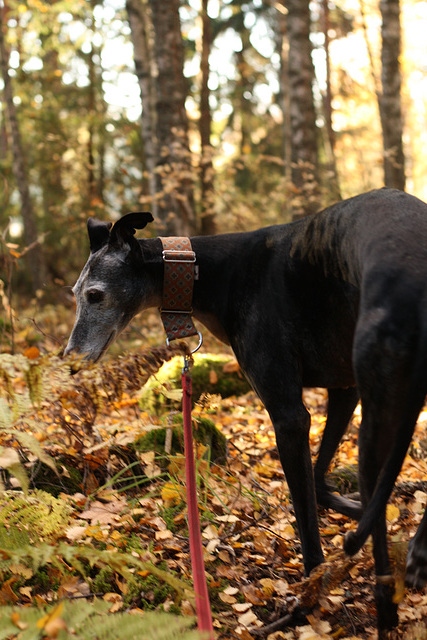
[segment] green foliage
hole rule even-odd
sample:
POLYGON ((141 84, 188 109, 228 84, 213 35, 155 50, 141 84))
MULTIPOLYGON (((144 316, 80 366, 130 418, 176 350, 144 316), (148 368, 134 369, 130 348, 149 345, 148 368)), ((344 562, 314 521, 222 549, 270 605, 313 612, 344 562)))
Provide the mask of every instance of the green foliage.
MULTIPOLYGON (((11 438, 22 447, 53 470, 57 470, 52 458, 43 450, 38 441, 25 427, 37 426, 32 417, 35 409, 48 397, 49 391, 42 381, 42 373, 46 374, 53 365, 57 370, 56 379, 61 371, 64 378, 65 366, 58 363, 58 359, 50 360, 39 358, 32 360, 22 355, 0 354, 0 379, 4 384, 0 386, 0 432, 2 436, 11 438), (14 381, 20 377, 24 379, 26 384, 17 392, 14 387, 14 381)), ((28 490, 29 483, 26 471, 15 448, 10 447, 0 447, 0 454, 1 466, 17 478, 25 492, 28 490)))
POLYGON ((332 484, 334 490, 339 492, 341 494, 346 494, 358 492, 358 474, 357 465, 345 465, 347 466, 338 467, 329 473, 327 477, 329 482, 332 484))
MULTIPOLYGON (((238 367, 234 367, 234 361, 229 355, 209 354, 194 354, 194 363, 191 370, 193 399, 197 400, 203 393, 218 394, 224 397, 243 394, 250 390, 250 385, 238 367)), ((169 408, 176 408, 180 405, 182 397, 181 386, 182 357, 175 357, 163 365, 156 374, 149 379, 141 392, 140 402, 141 408, 159 413, 169 408)))
POLYGON ((97 594, 101 593, 104 594, 113 591, 114 576, 114 572, 108 567, 101 570, 93 580, 92 585, 93 592, 97 594))
MULTIPOLYGON (((89 367, 74 377, 70 376, 70 362, 53 355, 40 356, 36 347, 29 349, 29 356, 5 354, 0 354, 0 399, 0 437, 8 446, 0 446, 0 465, 18 480, 25 493, 30 484, 24 464, 30 457, 39 461, 56 473, 57 469, 53 460, 32 433, 37 433, 46 428, 45 420, 38 420, 38 413, 44 405, 50 404, 49 419, 70 434, 81 434, 81 438, 93 435, 93 428, 97 415, 102 408, 120 400, 124 393, 139 390, 152 374, 156 372, 164 362, 178 353, 183 354, 186 350, 185 344, 179 343, 169 347, 158 347, 136 355, 119 358, 115 361, 98 367, 89 367)), ((42 438, 43 442, 48 442, 48 438, 42 438)))
POLYGON ((71 636, 76 640, 195 640, 201 636, 198 632, 190 629, 194 624, 193 619, 173 616, 165 613, 130 614, 124 613, 108 614, 109 604, 103 601, 96 600, 92 603, 83 601, 75 602, 66 601, 50 607, 45 610, 33 607, 24 608, 0 607, 0 640, 39 640, 43 637, 54 637, 60 640, 67 640, 71 636), (50 629, 55 629, 55 635, 49 633, 50 629))
MULTIPOLYGON (((184 442, 182 414, 175 414, 173 423, 170 427, 158 428, 153 428, 135 442, 135 448, 140 451, 155 451, 161 459, 166 453, 175 454, 184 452, 184 442), (168 429, 172 429, 171 447, 169 452, 165 452, 165 446, 168 429)), ((209 450, 209 456, 211 460, 216 461, 220 460, 224 461, 226 457, 226 438, 216 427, 213 421, 200 415, 198 418, 193 420, 193 434, 194 440, 198 443, 206 446, 209 450)))
POLYGON ((131 588, 124 601, 130 604, 134 600, 140 603, 140 607, 144 610, 153 610, 163 603, 171 592, 170 586, 165 583, 159 582, 154 575, 149 575, 145 578, 134 582, 134 589, 131 588))
POLYGON ((70 508, 63 500, 55 498, 50 494, 40 490, 35 490, 26 495, 11 491, 5 492, 0 496, 0 527, 7 526, 8 530, 22 529, 30 532, 33 540, 59 535, 67 525, 69 520, 70 508))
POLYGON ((59 574, 66 575, 70 567, 86 579, 90 579, 90 568, 95 568, 100 571, 105 570, 113 571, 130 581, 133 577, 133 570, 145 571, 155 576, 157 580, 164 581, 182 597, 185 593, 187 597, 192 597, 188 585, 175 576, 169 571, 162 570, 150 562, 142 561, 130 553, 123 553, 115 549, 99 549, 92 546, 68 544, 62 541, 57 543, 47 542, 34 543, 29 534, 17 535, 13 528, 0 527, 0 544, 5 542, 4 547, 0 545, 0 570, 7 571, 11 564, 19 563, 36 571, 47 565, 53 565, 58 569, 59 574))

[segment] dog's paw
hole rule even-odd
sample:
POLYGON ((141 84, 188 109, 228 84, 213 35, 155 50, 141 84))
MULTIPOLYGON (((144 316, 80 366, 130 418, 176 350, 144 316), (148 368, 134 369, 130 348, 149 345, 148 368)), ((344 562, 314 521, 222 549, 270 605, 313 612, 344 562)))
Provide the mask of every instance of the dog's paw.
MULTIPOLYGON (((378 635, 379 639, 393 637, 392 632, 398 624, 398 611, 397 604, 393 603, 394 587, 392 579, 390 584, 375 583, 375 599, 377 611, 377 621, 378 635)), ((391 576, 387 576, 387 578, 391 578, 391 576)))
POLYGON ((405 582, 410 587, 419 589, 424 587, 427 583, 427 548, 418 543, 414 537, 409 544, 407 557, 405 582))
POLYGON ((360 549, 359 537, 356 531, 350 531, 346 533, 344 540, 344 545, 343 543, 344 550, 347 555, 352 556, 356 554, 360 549))
POLYGON ((333 510, 357 521, 361 519, 363 511, 361 503, 343 496, 341 496, 331 493, 327 493, 321 495, 318 499, 318 504, 325 508, 329 508, 333 510))

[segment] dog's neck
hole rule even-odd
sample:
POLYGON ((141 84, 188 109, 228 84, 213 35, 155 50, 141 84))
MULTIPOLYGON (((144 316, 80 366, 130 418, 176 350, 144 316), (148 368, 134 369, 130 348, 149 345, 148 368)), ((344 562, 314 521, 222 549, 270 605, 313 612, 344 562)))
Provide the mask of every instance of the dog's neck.
MULTIPOLYGON (((221 271, 226 251, 216 251, 216 243, 214 238, 200 237, 193 237, 191 241, 196 255, 196 264, 198 272, 198 279, 194 281, 193 300, 193 317, 200 322, 214 335, 224 343, 229 344, 227 334, 220 320, 221 312, 218 302, 221 298, 215 293, 219 286, 218 271, 221 271)), ((144 308, 161 308, 162 304, 164 280, 164 263, 162 255, 162 244, 159 238, 140 241, 144 257, 144 268, 149 280, 144 308)))

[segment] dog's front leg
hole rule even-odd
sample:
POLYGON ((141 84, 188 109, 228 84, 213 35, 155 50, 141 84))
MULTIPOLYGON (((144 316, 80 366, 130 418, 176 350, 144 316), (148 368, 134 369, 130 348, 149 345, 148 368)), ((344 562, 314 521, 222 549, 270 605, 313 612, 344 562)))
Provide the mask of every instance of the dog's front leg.
POLYGON ((313 470, 309 445, 310 416, 302 401, 302 386, 300 377, 298 360, 291 358, 289 344, 284 344, 279 348, 269 343, 269 331, 264 331, 260 334, 251 335, 251 339, 239 340, 232 345, 242 369, 267 409, 274 427, 279 455, 291 495, 301 542, 304 566, 306 575, 324 560, 320 540, 313 470), (285 353, 290 356, 287 361, 275 354, 285 353), (257 350, 252 349, 253 344, 257 344, 257 350))

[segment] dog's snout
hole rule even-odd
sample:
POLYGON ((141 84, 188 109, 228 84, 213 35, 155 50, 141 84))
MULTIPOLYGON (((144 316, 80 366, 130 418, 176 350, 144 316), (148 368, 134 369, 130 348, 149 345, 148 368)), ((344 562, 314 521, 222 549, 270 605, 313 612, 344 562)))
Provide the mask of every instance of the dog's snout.
POLYGON ((77 355, 81 353, 81 348, 80 350, 79 346, 68 343, 63 352, 62 357, 65 357, 70 355, 73 354, 77 355))

